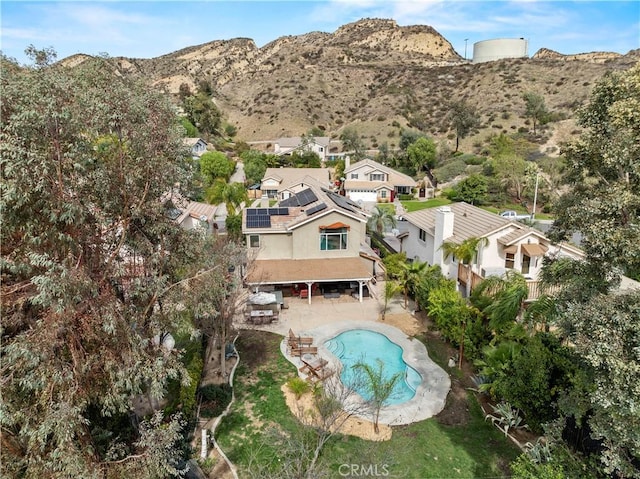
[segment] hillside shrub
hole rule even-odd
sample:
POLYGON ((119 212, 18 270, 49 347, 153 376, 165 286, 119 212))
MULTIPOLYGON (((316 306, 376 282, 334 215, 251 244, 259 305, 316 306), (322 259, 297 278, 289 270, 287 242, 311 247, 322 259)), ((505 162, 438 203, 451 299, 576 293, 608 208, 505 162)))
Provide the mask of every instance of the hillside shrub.
POLYGON ((434 175, 438 180, 440 182, 447 182, 464 173, 467 165, 462 159, 457 158, 448 161, 440 167, 434 169, 434 175))

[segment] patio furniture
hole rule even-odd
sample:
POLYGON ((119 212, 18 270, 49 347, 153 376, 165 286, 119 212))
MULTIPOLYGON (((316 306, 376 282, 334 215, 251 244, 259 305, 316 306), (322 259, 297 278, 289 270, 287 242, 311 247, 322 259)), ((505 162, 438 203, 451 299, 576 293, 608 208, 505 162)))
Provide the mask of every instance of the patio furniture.
POLYGON ((291 348, 298 348, 306 346, 310 346, 313 342, 313 337, 308 337, 296 336, 294 332, 290 328, 288 335, 288 346, 291 348))
POLYGON ((291 347, 290 349, 290 353, 292 356, 299 357, 309 354, 317 354, 318 350, 318 348, 314 346, 302 346, 300 347, 291 347))

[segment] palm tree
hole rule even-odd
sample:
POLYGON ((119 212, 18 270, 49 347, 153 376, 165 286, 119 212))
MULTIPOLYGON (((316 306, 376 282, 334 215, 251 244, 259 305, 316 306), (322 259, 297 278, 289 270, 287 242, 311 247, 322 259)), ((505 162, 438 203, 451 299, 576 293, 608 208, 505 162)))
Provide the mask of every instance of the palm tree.
MULTIPOLYGON (((471 293, 472 273, 471 264, 475 259, 480 248, 488 244, 488 239, 485 237, 480 238, 470 237, 458 244, 450 242, 444 242, 441 247, 444 253, 446 259, 451 256, 457 257, 463 264, 467 265, 466 296, 468 299, 471 293)), ((464 351, 464 343, 467 321, 466 314, 461 318, 462 324, 462 330, 459 351, 459 368, 462 368, 462 363, 464 351)))
POLYGON ((243 183, 228 183, 223 179, 217 179, 206 192, 206 200, 212 204, 216 204, 225 203, 229 215, 234 215, 236 210, 243 202, 247 201, 247 193, 243 183))
POLYGON ((458 244, 450 242, 444 242, 441 247, 446 259, 451 256, 458 258, 460 262, 468 266, 467 270, 466 293, 466 298, 470 297, 472 277, 472 271, 470 265, 475 259, 480 248, 486 246, 488 243, 488 239, 484 237, 481 238, 471 237, 458 244))
POLYGON ((524 302, 527 298, 528 294, 528 289, 525 278, 521 274, 516 271, 508 271, 502 276, 491 276, 485 279, 478 287, 478 294, 488 296, 493 300, 485 307, 484 312, 489 317, 489 324, 492 330, 499 332, 506 330, 512 323, 518 319, 523 309, 524 302))
POLYGON ((381 236, 385 230, 392 228, 396 226, 396 220, 391 209, 385 208, 381 208, 377 205, 373 210, 371 216, 368 221, 367 225, 371 231, 375 231, 381 236))
POLYGON ((364 375, 364 385, 370 396, 368 402, 372 407, 374 427, 374 431, 377 435, 380 432, 378 424, 380 411, 385 401, 392 397, 394 387, 402 377, 402 373, 399 372, 387 379, 384 373, 384 363, 379 359, 377 359, 378 368, 374 368, 373 366, 362 361, 360 361, 352 366, 353 369, 364 375))
POLYGON ((417 284, 421 276, 427 265, 428 264, 418 261, 414 261, 410 263, 402 263, 402 270, 400 280, 400 284, 404 292, 404 308, 407 309, 408 305, 408 298, 409 292, 413 290, 415 284, 417 284))
POLYGON ((387 278, 384 289, 384 305, 382 313, 382 319, 384 322, 385 318, 389 300, 391 300, 396 293, 400 290, 400 287, 396 281, 387 278))

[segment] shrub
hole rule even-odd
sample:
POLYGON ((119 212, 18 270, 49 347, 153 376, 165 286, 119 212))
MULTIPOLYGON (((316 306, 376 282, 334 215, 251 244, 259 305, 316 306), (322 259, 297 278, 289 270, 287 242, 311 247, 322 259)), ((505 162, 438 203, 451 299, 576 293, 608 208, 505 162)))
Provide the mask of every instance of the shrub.
POLYGON ((292 393, 296 395, 296 399, 298 399, 304 394, 310 391, 311 386, 308 382, 297 376, 292 378, 287 381, 287 386, 292 393))
POLYGON ((218 385, 213 384, 201 387, 200 392, 202 399, 201 416, 206 417, 217 417, 223 412, 231 400, 232 394, 232 390, 230 385, 225 383, 218 385))

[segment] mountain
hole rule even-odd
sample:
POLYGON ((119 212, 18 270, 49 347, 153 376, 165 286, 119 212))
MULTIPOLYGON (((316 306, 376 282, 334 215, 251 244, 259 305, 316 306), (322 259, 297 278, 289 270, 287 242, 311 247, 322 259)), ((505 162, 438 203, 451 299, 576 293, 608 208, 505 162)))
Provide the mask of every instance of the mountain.
MULTIPOLYGON (((640 60, 640 49, 622 55, 611 53, 593 53, 565 56, 547 49, 540 50, 533 57, 472 64, 459 56, 448 41, 433 28, 423 25, 400 27, 394 20, 365 19, 343 26, 333 33, 313 32, 302 35, 282 37, 260 48, 249 38, 215 41, 187 48, 152 59, 114 58, 110 59, 121 75, 144 76, 156 86, 175 95, 183 83, 194 91, 203 80, 211 85, 216 103, 229 121, 238 127, 237 138, 247 141, 274 139, 278 137, 299 135, 316 126, 335 138, 346 125, 356 128, 368 147, 375 148, 384 142, 396 147, 401 128, 417 128, 443 141, 453 141, 446 119, 449 101, 462 98, 478 109, 482 118, 482 126, 460 145, 464 148, 478 147, 489 133, 512 132, 525 126, 523 92, 533 91, 544 96, 547 107, 559 118, 572 118, 576 108, 585 102, 595 81, 608 71, 628 68, 640 60)), ((82 61, 86 56, 75 55, 60 62, 71 65, 82 61)), ((568 134, 575 130, 570 120, 563 125, 568 134)))

